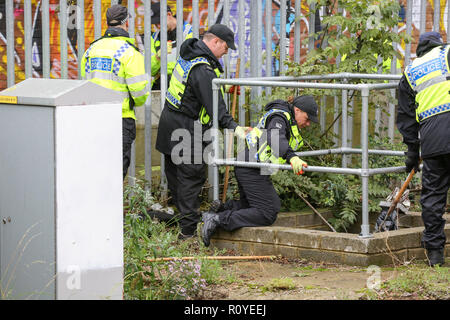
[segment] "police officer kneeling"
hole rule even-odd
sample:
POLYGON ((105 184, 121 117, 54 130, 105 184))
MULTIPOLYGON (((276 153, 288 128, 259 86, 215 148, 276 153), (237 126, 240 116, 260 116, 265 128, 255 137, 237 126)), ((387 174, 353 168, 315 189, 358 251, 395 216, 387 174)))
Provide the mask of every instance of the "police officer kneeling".
MULTIPOLYGON (((283 100, 275 100, 266 105, 264 114, 255 128, 247 134, 244 154, 238 154, 238 159, 243 157, 247 161, 269 162, 279 164, 290 163, 295 174, 303 174, 303 168, 307 167, 307 163, 301 160, 295 153, 303 144, 303 140, 300 134, 300 130, 309 126, 311 121, 318 123, 318 106, 312 96, 298 96, 290 103, 283 100)), ((240 167, 236 166, 234 170, 240 193, 240 200, 231 200, 223 203, 216 199, 211 205, 210 211, 203 213, 202 238, 205 246, 209 246, 211 237, 219 226, 228 231, 232 231, 242 227, 263 226, 268 226, 274 223, 281 206, 280 200, 270 179, 270 173, 265 174, 258 168, 240 167)))
MULTIPOLYGON (((200 220, 199 208, 200 204, 199 197, 206 179, 206 164, 203 155, 210 142, 206 137, 208 130, 212 127, 213 99, 212 80, 219 77, 223 70, 219 59, 227 53, 229 49, 235 50, 234 33, 225 25, 215 24, 206 31, 202 39, 191 38, 184 41, 180 48, 180 55, 173 71, 166 97, 165 105, 160 118, 156 143, 156 149, 164 155, 165 173, 173 203, 180 213, 174 218, 179 222, 181 232, 178 239, 182 240, 194 237, 197 231, 197 225, 200 220), (181 150, 177 149, 182 146, 181 150)), ((226 109, 222 91, 219 92, 218 118, 220 127, 234 130, 235 135, 243 139, 248 128, 238 126, 226 109)), ((151 216, 166 222, 167 216, 156 212, 148 212, 151 216)))
POLYGON ((450 182, 450 69, 450 46, 443 43, 441 36, 436 32, 427 32, 420 36, 416 52, 417 58, 406 68, 399 84, 399 100, 397 122, 398 129, 403 136, 403 141, 408 147, 406 166, 408 172, 414 168, 418 171, 420 158, 419 149, 423 160, 422 189, 421 193, 422 219, 425 227, 422 238, 422 245, 426 249, 430 267, 444 264, 444 250, 446 239, 444 231, 445 223, 444 214, 450 182))

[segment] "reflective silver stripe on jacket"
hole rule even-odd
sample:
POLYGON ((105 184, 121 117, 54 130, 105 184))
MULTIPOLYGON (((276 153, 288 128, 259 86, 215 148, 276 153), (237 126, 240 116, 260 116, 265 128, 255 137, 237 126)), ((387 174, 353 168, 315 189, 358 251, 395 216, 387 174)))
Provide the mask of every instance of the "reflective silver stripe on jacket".
POLYGON ((130 91, 131 95, 135 98, 138 98, 145 95, 149 93, 149 85, 147 84, 145 88, 143 90, 137 91, 130 91))
POLYGON ((126 84, 126 79, 123 77, 116 75, 112 73, 102 72, 98 71, 95 71, 91 72, 87 72, 85 75, 86 80, 90 80, 95 78, 97 79, 106 80, 110 80, 116 82, 120 84, 126 84))
POLYGON ((135 84, 144 81, 150 81, 150 76, 147 74, 144 74, 129 78, 126 79, 126 84, 129 85, 135 84))
POLYGON ((416 86, 415 89, 416 93, 418 93, 436 84, 443 82, 448 81, 447 77, 442 75, 440 75, 432 78, 416 86))

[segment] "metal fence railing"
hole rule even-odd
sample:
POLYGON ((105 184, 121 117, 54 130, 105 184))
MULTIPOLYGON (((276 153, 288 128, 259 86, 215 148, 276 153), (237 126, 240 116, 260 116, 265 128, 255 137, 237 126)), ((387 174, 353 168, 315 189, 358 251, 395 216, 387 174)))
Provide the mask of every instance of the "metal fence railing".
MULTIPOLYGON (((194 36, 198 37, 209 25, 218 22, 228 25, 235 33, 238 50, 229 54, 223 61, 226 70, 225 79, 233 76, 238 56, 240 59, 240 73, 242 78, 260 78, 264 76, 278 75, 284 71, 286 59, 292 59, 298 63, 314 46, 314 32, 324 14, 323 8, 317 7, 316 14, 308 14, 316 9, 317 1, 243 0, 161 0, 161 77, 162 81, 160 107, 162 111, 166 91, 167 67, 167 36, 166 9, 169 4, 173 11, 176 5, 177 31, 177 43, 181 42, 182 26, 185 19, 192 25, 194 36), (273 57, 275 45, 281 46, 279 57, 273 57), (263 60, 263 56, 272 58, 263 60)), ((59 77, 64 78, 73 77, 72 60, 79 61, 89 41, 100 37, 105 26, 104 19, 105 10, 109 5, 116 4, 120 0, 22 0, 5 0, 0 5, 0 46, 6 46, 6 59, 0 61, 0 69, 5 71, 6 87, 13 86, 17 81, 16 74, 24 67, 24 77, 59 77), (15 48, 20 46, 18 33, 23 29, 24 52, 15 48), (35 40, 32 36, 41 41, 40 52, 35 52, 35 40), (59 59, 59 72, 54 72, 53 61, 59 59), (39 68, 35 67, 34 60, 38 54, 41 62, 39 68), (67 50, 78 52, 74 58, 67 50), (55 57, 54 50, 59 49, 59 57, 55 57), (40 32, 35 25, 38 20, 40 24, 40 32), (92 27, 86 28, 87 22, 92 22, 92 27), (8 61, 4 69, 2 66, 3 61, 8 61), (55 43, 54 37, 59 37, 59 42, 55 43), (76 42, 72 42, 74 30, 76 42), (56 32, 54 26, 60 24, 56 32)), ((450 28, 450 1, 404 0, 401 14, 403 21, 402 27, 397 31, 411 34, 414 29, 421 32, 435 30, 444 33, 450 28), (425 15, 431 9, 432 15, 425 15)), ((134 13, 130 21, 130 29, 132 36, 141 37, 145 53, 146 69, 150 75, 151 60, 150 45, 151 28, 150 0, 122 0, 122 4, 128 6, 130 12, 134 13), (134 32, 139 28, 144 30, 140 33, 134 32)), ((152 129, 151 97, 145 106, 145 179, 151 181, 152 168, 151 153, 152 129)), ((414 56, 411 52, 411 43, 403 45, 392 43, 403 56, 406 65, 414 56)), ((239 99, 239 119, 241 126, 245 120, 244 99, 239 99)), ((133 160, 130 167, 129 177, 135 176, 135 145, 132 150, 133 160)), ((394 123, 390 117, 388 133, 391 138, 394 133, 394 123)), ((261 86, 252 91, 253 98, 261 94, 261 86)), ((338 101, 334 96, 334 114, 338 113, 338 101)), ((391 116, 396 107, 391 104, 388 108, 391 116)), ((333 12, 341 12, 342 8, 334 6, 333 12)), ((339 129, 336 123, 333 129, 336 134, 339 129)), ((161 172, 164 172, 164 161, 161 161, 161 172)), ((352 126, 351 115, 347 122, 352 126)), ((379 109, 375 116, 380 118, 379 109)), ((266 93, 270 94, 269 84, 266 93)), ((128 180, 133 185, 134 179, 128 180)), ((322 116, 321 123, 325 121, 322 116)))
POLYGON ((325 150, 319 150, 296 153, 300 156, 315 156, 325 154, 343 154, 342 167, 307 166, 304 171, 344 174, 353 174, 361 177, 362 200, 362 212, 361 237, 372 237, 369 226, 369 179, 370 175, 405 171, 405 166, 379 168, 373 169, 369 168, 369 154, 379 154, 395 156, 404 156, 404 152, 387 150, 369 150, 369 95, 371 90, 381 90, 392 89, 397 87, 400 76, 396 75, 377 75, 349 74, 342 74, 320 76, 321 80, 337 79, 343 82, 349 79, 361 79, 398 80, 387 83, 363 84, 331 83, 315 83, 306 81, 319 79, 315 76, 294 78, 290 77, 255 78, 249 79, 213 79, 213 115, 212 138, 212 150, 210 163, 213 168, 213 199, 219 199, 219 166, 236 166, 262 168, 269 168, 285 170, 292 170, 291 165, 241 161, 220 157, 226 148, 220 148, 219 141, 218 112, 218 102, 220 86, 224 84, 256 87, 261 86, 296 88, 305 88, 325 90, 342 90, 342 144, 340 148, 325 150), (348 148, 345 137, 347 133, 347 95, 349 90, 360 91, 362 100, 361 123, 361 149, 348 148), (347 168, 344 154, 361 154, 361 169, 347 168))

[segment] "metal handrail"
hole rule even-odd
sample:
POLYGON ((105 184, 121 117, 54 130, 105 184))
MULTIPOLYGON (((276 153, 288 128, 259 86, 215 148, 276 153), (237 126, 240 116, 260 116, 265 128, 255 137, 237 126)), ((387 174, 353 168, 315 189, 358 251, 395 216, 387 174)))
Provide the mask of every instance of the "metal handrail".
MULTIPOLYGON (((387 83, 361 84, 323 83, 292 82, 299 79, 292 77, 279 77, 242 79, 215 79, 212 81, 213 93, 213 115, 212 134, 213 138, 211 163, 213 167, 213 199, 219 199, 218 166, 222 165, 272 169, 291 170, 291 166, 286 164, 282 165, 278 164, 254 162, 239 161, 231 159, 219 159, 218 116, 218 107, 219 89, 221 85, 228 84, 246 86, 261 86, 280 87, 299 88, 332 89, 342 90, 346 94, 348 90, 354 90, 361 91, 362 100, 361 123, 361 149, 349 148, 343 145, 341 148, 300 152, 298 154, 313 156, 332 153, 339 154, 361 154, 361 168, 357 169, 343 167, 339 168, 332 167, 308 166, 305 171, 328 173, 347 174, 353 174, 361 176, 362 188, 362 220, 360 237, 367 238, 372 237, 369 226, 368 207, 368 180, 371 175, 404 171, 406 167, 399 167, 369 168, 369 154, 387 155, 396 156, 404 156, 404 152, 392 150, 369 150, 368 145, 368 112, 369 96, 370 90, 395 89, 398 85, 399 76, 394 77, 388 76, 391 82, 387 83)), ((386 80, 386 75, 373 74, 375 75, 342 73, 336 74, 321 75, 319 79, 336 79, 346 81, 350 78, 355 79, 371 79, 386 80)), ((314 76, 310 76, 308 80, 317 80, 314 76)), ((346 108, 343 108, 343 113, 347 112, 346 108)), ((306 81, 306 76, 301 79, 306 81)))

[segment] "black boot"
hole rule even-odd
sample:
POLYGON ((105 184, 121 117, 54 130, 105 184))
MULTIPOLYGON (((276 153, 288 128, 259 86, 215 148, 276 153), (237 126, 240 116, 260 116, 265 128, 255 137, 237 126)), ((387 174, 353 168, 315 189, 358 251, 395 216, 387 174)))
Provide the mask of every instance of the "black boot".
POLYGON ((444 252, 444 248, 439 248, 441 249, 427 249, 427 252, 428 262, 431 267, 437 266, 435 265, 441 266, 445 263, 444 252))
POLYGON ((202 218, 204 223, 202 229, 202 239, 204 243, 205 246, 208 247, 210 243, 211 236, 212 236, 219 225, 220 223, 219 215, 215 213, 214 213, 207 212, 203 213, 202 218))
POLYGON ((217 199, 218 200, 214 200, 210 205, 210 211, 216 213, 222 211, 224 211, 224 206, 223 202, 217 199))

